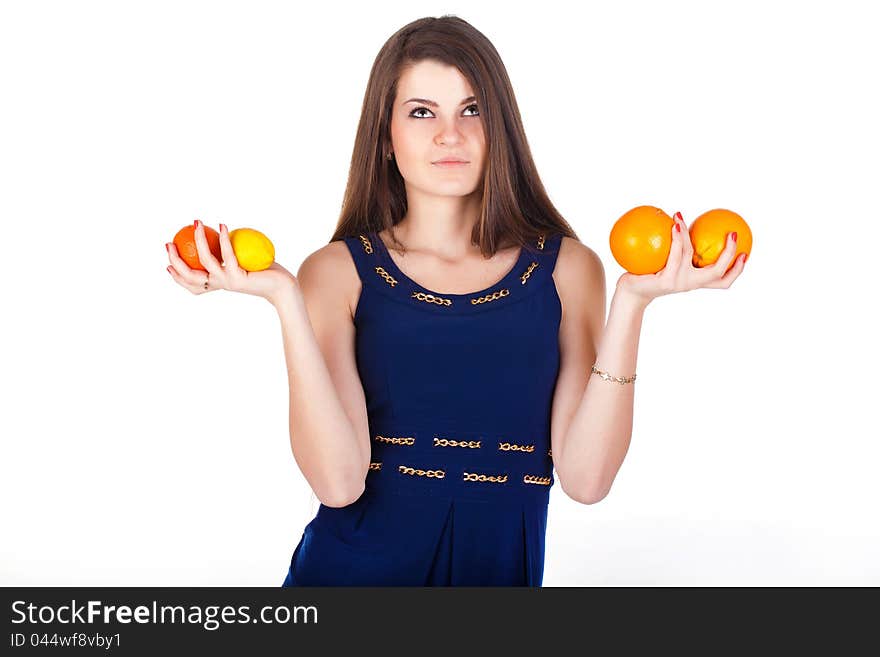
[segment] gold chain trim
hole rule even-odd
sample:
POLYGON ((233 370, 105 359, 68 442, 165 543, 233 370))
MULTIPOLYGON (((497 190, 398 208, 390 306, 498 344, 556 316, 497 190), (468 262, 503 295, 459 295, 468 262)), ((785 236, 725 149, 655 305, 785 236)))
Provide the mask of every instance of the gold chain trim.
POLYGON ((379 275, 383 277, 386 282, 393 288, 398 282, 381 266, 376 266, 375 270, 379 275))
POLYGON ((534 444, 530 445, 526 445, 512 444, 508 442, 500 442, 499 445, 499 450, 506 451, 513 451, 534 452, 535 447, 534 444))
MULTIPOLYGON (((438 305, 451 306, 453 300, 422 292, 413 292, 411 297, 424 302, 434 303, 438 305)), ((505 288, 484 296, 471 299, 471 304, 475 305, 493 301, 509 295, 510 291, 505 288)), ((525 273, 521 275, 521 283, 525 284, 530 276, 532 271, 538 266, 538 262, 532 262, 529 266, 525 273)), ((545 242, 545 234, 539 234, 537 242, 537 248, 543 250, 545 242)), ((368 252, 372 252, 372 248, 364 236, 360 236, 362 240, 366 240, 365 248, 369 248, 368 252)), ((376 267, 378 272, 380 267, 376 267)), ((384 276, 389 276, 381 273, 384 276)))
POLYGON ((369 469, 372 470, 381 470, 382 462, 371 462, 369 465, 369 469))
POLYGON ((394 444, 410 445, 414 444, 414 437, 387 437, 380 435, 376 435, 375 440, 377 441, 394 444))
POLYGON ((444 298, 421 292, 415 292, 412 294, 412 298, 415 298, 421 301, 424 301, 441 305, 449 306, 453 303, 450 299, 444 298))
POLYGON ((439 438, 435 437, 434 440, 434 446, 444 446, 476 448, 481 448, 481 441, 461 441, 450 439, 439 438))
POLYGON ((525 284, 530 276, 532 271, 538 266, 538 263, 533 261, 525 272, 521 277, 521 284, 525 284))
POLYGON ((541 477, 534 475, 524 475, 523 479, 524 483, 546 485, 550 485, 550 477, 541 477))
POLYGON ((427 471, 406 466, 400 465, 398 470, 402 473, 412 475, 416 475, 437 478, 441 478, 445 477, 445 472, 442 470, 427 470, 427 471))
POLYGON ((471 298, 471 304, 475 305, 492 301, 510 295, 510 290, 505 288, 482 297, 476 298, 471 298))
POLYGON ((464 481, 487 481, 495 483, 503 483, 507 481, 509 475, 488 475, 464 472, 464 481))
POLYGON ((365 236, 361 234, 359 237, 363 243, 364 249, 368 254, 372 254, 373 252, 372 246, 370 240, 365 236))

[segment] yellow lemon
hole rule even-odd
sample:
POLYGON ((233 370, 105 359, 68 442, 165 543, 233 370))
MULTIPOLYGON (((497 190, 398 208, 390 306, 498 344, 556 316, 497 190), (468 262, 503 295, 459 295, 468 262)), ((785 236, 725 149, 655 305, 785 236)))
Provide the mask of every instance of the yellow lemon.
POLYGON ((250 228, 238 228, 228 234, 237 260, 240 266, 247 271, 251 272, 265 270, 274 262, 275 252, 274 246, 267 236, 257 230, 250 228))

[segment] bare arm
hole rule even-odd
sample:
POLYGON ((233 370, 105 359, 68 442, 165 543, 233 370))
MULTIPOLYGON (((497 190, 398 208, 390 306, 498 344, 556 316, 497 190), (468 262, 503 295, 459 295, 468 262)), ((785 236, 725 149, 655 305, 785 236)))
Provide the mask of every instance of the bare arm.
MULTIPOLYGON (((634 385, 605 381, 598 375, 593 375, 589 379, 563 439, 564 448, 559 471, 566 477, 568 489, 575 491, 575 499, 590 504, 600 501, 607 495, 628 451, 633 427, 634 385)), ((635 371, 641 326, 646 304, 617 289, 612 300, 608 319, 599 339, 597 367, 616 376, 631 376, 635 371)))
MULTIPOLYGON (((725 247, 714 264, 697 268, 692 263, 693 249, 687 227, 680 213, 676 213, 674 228, 670 228, 672 244, 665 267, 655 274, 622 274, 617 283, 607 322, 604 321, 605 299, 604 267, 596 254, 581 245, 572 250, 566 264, 557 267, 564 282, 563 305, 574 318, 569 331, 561 331, 564 360, 554 402, 552 433, 554 460, 564 489, 574 499, 589 504, 599 501, 607 495, 628 451, 633 427, 634 384, 620 384, 588 373, 591 363, 614 376, 628 377, 635 374, 643 316, 649 301, 660 296, 701 288, 728 289, 743 270, 745 257, 737 257, 736 232, 728 233, 725 247)), ((559 266, 564 264, 561 252, 559 266)))
POLYGON ((560 328, 561 365, 553 402, 551 432, 553 457, 560 484, 569 497, 584 504, 594 504, 606 496, 628 450, 631 437, 633 418, 634 386, 610 383, 590 373, 591 364, 617 375, 631 375, 635 370, 641 323, 645 305, 619 290, 614 294, 607 323, 605 319, 606 286, 604 268, 598 254, 579 242, 565 238, 554 275, 563 305, 563 316, 560 328))
POLYGON ((364 393, 356 365, 354 344, 355 330, 349 301, 354 281, 360 285, 345 243, 334 242, 312 254, 302 263, 296 279, 271 301, 279 313, 290 389, 289 424, 291 446, 295 460, 316 495, 324 505, 337 507, 349 504, 362 495, 370 457, 369 433, 364 393))

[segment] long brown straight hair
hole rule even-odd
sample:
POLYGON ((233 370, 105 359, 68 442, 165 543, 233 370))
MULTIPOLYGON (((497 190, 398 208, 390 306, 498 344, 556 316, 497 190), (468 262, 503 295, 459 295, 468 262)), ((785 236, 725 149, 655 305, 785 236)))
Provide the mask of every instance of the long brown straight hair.
POLYGON ((390 123, 399 77, 407 67, 425 59, 435 60, 456 67, 474 89, 486 139, 487 163, 483 179, 480 216, 471 238, 486 258, 493 256, 504 240, 530 250, 541 232, 549 237, 560 233, 578 240, 574 231, 549 200, 533 161, 510 80, 500 56, 490 41, 467 21, 453 15, 417 19, 401 28, 385 42, 373 63, 363 101, 341 213, 331 241, 362 233, 387 229, 393 235, 393 227, 403 219, 407 210, 407 198, 403 179, 394 160, 384 157, 391 150, 390 123))

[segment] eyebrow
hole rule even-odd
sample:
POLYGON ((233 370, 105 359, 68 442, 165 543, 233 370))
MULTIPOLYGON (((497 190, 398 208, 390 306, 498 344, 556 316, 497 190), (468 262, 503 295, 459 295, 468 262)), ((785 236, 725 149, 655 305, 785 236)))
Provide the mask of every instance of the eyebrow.
MULTIPOLYGON (((428 99, 420 98, 412 98, 401 104, 405 104, 412 102, 416 102, 424 104, 429 106, 436 107, 440 106, 434 101, 428 99)), ((463 99, 460 104, 465 104, 477 99, 475 96, 470 96, 470 97, 463 99)))

